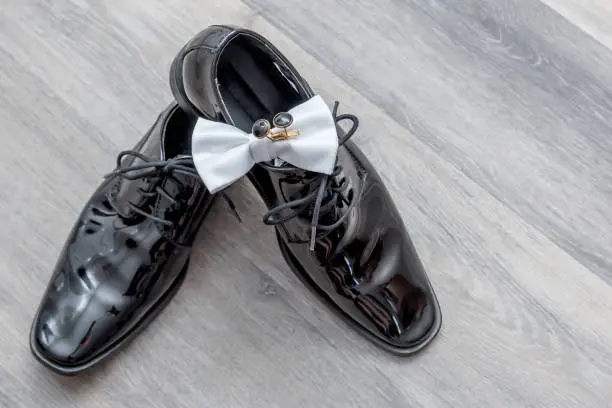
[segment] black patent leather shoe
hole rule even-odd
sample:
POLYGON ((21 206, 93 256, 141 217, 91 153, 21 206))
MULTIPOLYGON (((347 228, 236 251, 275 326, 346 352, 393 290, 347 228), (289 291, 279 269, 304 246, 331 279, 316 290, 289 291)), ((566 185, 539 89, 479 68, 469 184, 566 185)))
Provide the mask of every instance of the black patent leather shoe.
POLYGON ((117 168, 107 176, 88 201, 73 228, 62 251, 31 328, 30 345, 34 356, 46 366, 63 375, 75 374, 94 365, 131 339, 156 317, 176 292, 185 277, 192 241, 212 202, 212 198, 195 171, 190 154, 190 138, 196 118, 174 104, 161 113, 154 125, 132 151, 121 152, 117 160, 117 168))
MULTIPOLYGON (((435 337, 441 326, 441 312, 434 292, 400 216, 379 175, 358 147, 348 140, 357 130, 358 122, 355 116, 347 114, 338 115, 336 103, 332 113, 336 123, 346 121, 351 127, 347 132, 337 126, 339 148, 335 168, 331 175, 309 172, 286 163, 266 162, 255 164, 248 175, 269 209, 263 221, 275 226, 282 254, 295 273, 345 319, 386 350, 401 354, 411 354, 421 349, 435 337)), ((316 96, 309 85, 275 46, 255 32, 231 26, 213 26, 204 30, 187 43, 174 60, 170 74, 171 89, 180 106, 205 119, 227 123, 257 137, 270 133, 268 123, 274 123, 280 128, 292 118, 281 118, 283 123, 278 123, 279 113, 288 111, 316 96)))

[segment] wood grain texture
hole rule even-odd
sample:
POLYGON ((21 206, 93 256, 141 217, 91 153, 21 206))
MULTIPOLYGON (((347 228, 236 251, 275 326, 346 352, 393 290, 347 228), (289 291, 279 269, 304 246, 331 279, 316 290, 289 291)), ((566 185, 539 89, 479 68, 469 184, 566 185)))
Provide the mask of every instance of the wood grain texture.
POLYGON ((578 1, 558 0, 543 0, 543 3, 548 5, 571 22, 579 27, 598 41, 612 50, 612 3, 605 0, 582 0, 578 1))
POLYGON ((93 0, 25 0, 0 4, 0 124, 2 128, 0 211, 3 220, 0 237, 0 406, 15 407, 460 407, 608 407, 612 396, 612 333, 608 327, 612 312, 610 217, 610 156, 606 98, 612 83, 605 66, 612 57, 608 49, 543 5, 531 2, 409 2, 380 0, 375 8, 368 2, 269 0, 218 2, 189 0, 100 2, 93 0), (198 237, 187 281, 174 301, 135 342, 95 370, 75 378, 60 378, 43 369, 30 355, 26 341, 30 322, 58 253, 77 214, 102 175, 113 166, 115 153, 135 143, 170 99, 166 74, 172 57, 187 39, 208 24, 229 22, 253 28, 277 43, 327 101, 341 100, 341 110, 358 114, 362 125, 356 141, 379 168, 403 216, 439 296, 444 315, 443 333, 428 349, 411 359, 397 359, 375 348, 330 313, 289 271, 277 248, 272 230, 260 223, 264 207, 249 183, 240 182, 229 191, 244 221, 239 225, 221 200, 215 204, 198 237))

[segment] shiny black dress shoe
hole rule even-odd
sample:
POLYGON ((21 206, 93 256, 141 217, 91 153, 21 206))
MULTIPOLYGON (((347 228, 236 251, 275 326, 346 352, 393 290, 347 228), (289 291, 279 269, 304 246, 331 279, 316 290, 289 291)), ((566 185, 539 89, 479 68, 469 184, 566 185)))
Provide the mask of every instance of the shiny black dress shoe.
POLYGON ((62 251, 31 328, 30 345, 34 356, 46 366, 63 375, 72 375, 91 367, 131 339, 156 317, 176 292, 185 277, 192 241, 214 198, 206 189, 194 168, 190 153, 190 138, 196 118, 173 104, 160 114, 155 124, 133 150, 122 152, 117 159, 117 168, 107 176, 88 201, 73 228, 62 251))
MULTIPOLYGON (((400 216, 380 177, 363 153, 348 139, 357 131, 358 121, 354 115, 337 113, 337 103, 332 112, 336 123, 346 121, 351 127, 347 132, 336 126, 339 145, 335 167, 331 175, 311 172, 277 161, 259 162, 247 174, 270 210, 264 217, 264 223, 275 226, 281 251, 293 271, 347 321, 376 343, 389 351, 406 355, 420 350, 436 336, 441 326, 441 312, 434 292, 400 216)), ((173 94, 181 107, 209 121, 224 122, 256 137, 270 135, 270 122, 278 128, 286 128, 292 119, 284 113, 316 96, 313 90, 277 48, 258 33, 232 26, 211 26, 192 38, 176 57, 171 67, 170 82, 173 94)))

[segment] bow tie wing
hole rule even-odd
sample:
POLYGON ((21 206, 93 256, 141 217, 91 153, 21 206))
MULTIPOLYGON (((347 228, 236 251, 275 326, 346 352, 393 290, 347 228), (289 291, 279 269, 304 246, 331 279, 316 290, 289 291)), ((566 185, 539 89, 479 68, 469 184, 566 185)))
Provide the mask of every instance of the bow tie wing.
POLYGON ((195 166, 204 183, 211 193, 215 193, 230 185, 245 175, 256 162, 265 162, 278 158, 305 170, 327 174, 332 174, 335 165, 338 148, 338 137, 335 121, 329 109, 321 97, 317 95, 304 103, 297 106, 289 111, 299 132, 298 136, 289 140, 273 141, 267 138, 258 138, 230 125, 201 118, 196 123, 192 136, 192 153, 195 166))
POLYGON ((279 157, 292 165, 307 170, 331 175, 335 165, 338 148, 338 137, 335 122, 329 109, 321 97, 317 95, 306 102, 289 111, 293 117, 295 126, 299 129, 300 135, 294 139, 279 142, 279 157))
POLYGON ((215 193, 232 184, 246 174, 255 163, 252 158, 249 149, 250 136, 241 130, 228 124, 212 121, 201 118, 196 122, 192 136, 192 153, 195 167, 204 183, 211 193, 215 193))

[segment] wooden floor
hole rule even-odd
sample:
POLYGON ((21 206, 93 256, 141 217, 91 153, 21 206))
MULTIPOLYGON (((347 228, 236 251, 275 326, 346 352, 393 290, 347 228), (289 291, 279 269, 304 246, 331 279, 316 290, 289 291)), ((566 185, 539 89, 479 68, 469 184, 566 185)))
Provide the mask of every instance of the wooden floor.
POLYGON ((612 389, 612 7, 607 0, 316 0, 120 0, 3 0, 0 4, 0 212, 0 407, 267 407, 365 407, 369 408, 444 407, 611 407, 612 389), (277 248, 272 230, 261 223, 264 206, 249 184, 243 181, 229 191, 245 221, 241 224, 217 201, 199 236, 187 281, 174 301, 140 338, 99 368, 74 379, 52 375, 30 356, 27 339, 30 323, 63 242, 83 204, 122 149, 131 147, 171 99, 167 81, 169 62, 185 41, 207 25, 227 22, 253 28, 274 41, 325 99, 340 99, 342 111, 359 115, 363 129, 355 138, 383 175, 410 231, 438 295, 444 313, 443 331, 432 345, 414 358, 400 360, 374 347, 334 316, 290 273, 277 248))

